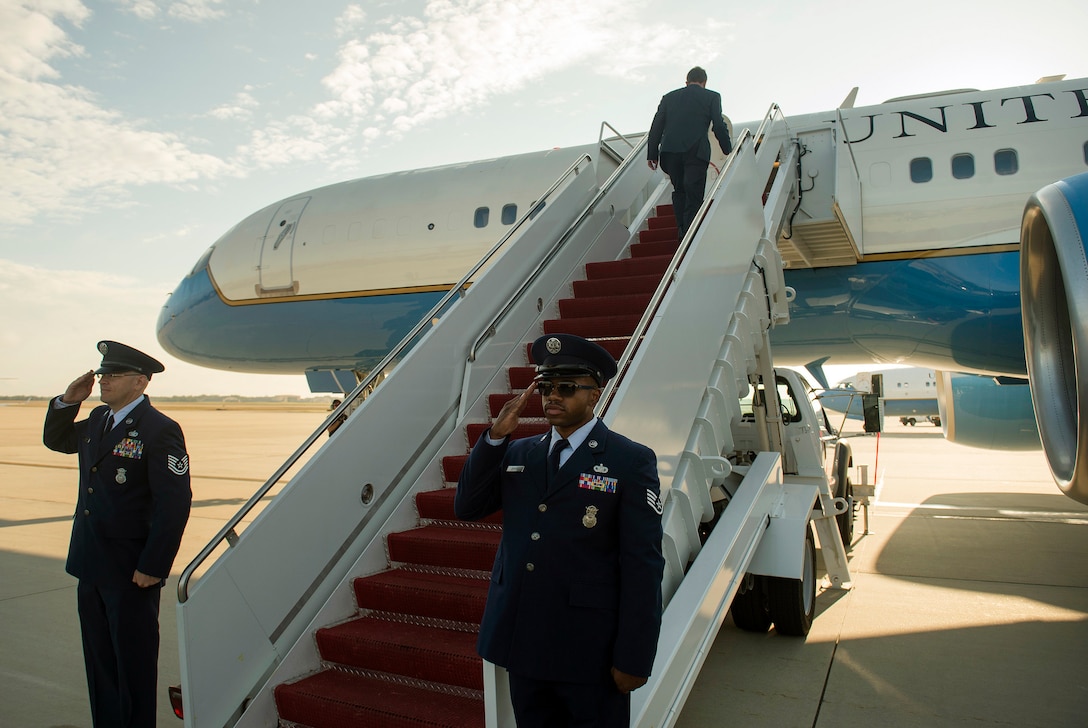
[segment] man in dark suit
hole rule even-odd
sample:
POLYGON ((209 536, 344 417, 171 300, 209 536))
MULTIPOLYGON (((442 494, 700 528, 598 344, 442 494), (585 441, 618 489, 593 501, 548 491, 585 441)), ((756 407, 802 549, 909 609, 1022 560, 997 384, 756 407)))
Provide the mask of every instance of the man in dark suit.
POLYGON ((153 374, 164 371, 163 365, 146 354, 117 342, 103 341, 97 345, 103 357, 100 367, 75 379, 64 394, 52 400, 45 414, 44 445, 55 451, 78 454, 80 474, 79 490, 66 570, 78 579, 77 600, 94 728, 155 728, 160 590, 171 569, 191 509, 190 467, 183 434, 178 424, 153 408, 143 392, 153 374), (101 399, 106 405, 94 408, 87 419, 75 422, 81 403, 91 395, 96 373, 100 378, 101 399))
POLYGON ((460 476, 455 503, 458 518, 477 520, 502 509, 503 536, 495 561, 477 648, 482 658, 508 669, 513 710, 520 728, 577 726, 626 727, 630 724, 630 692, 645 684, 652 668, 661 623, 663 562, 660 488, 654 452, 608 429, 593 413, 604 382, 616 374, 616 363, 604 348, 574 335, 558 334, 541 337, 532 346, 533 359, 538 363, 535 383, 505 405, 474 448, 460 476), (551 431, 546 435, 509 441, 529 398, 538 390, 551 431))
POLYGON ((694 67, 688 73, 685 87, 673 91, 662 97, 648 134, 647 149, 649 168, 656 170, 659 166, 670 177, 673 187, 673 206, 677 221, 679 238, 683 239, 704 199, 707 171, 712 154, 707 130, 711 128, 723 152, 727 155, 733 150, 728 129, 723 119, 720 94, 706 89, 707 73, 700 67, 694 67))

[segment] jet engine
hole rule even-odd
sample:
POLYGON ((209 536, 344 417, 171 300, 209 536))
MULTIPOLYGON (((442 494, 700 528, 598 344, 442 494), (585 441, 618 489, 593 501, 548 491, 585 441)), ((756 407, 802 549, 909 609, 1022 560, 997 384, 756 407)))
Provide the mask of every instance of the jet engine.
POLYGON ((936 376, 938 409, 945 439, 958 444, 993 450, 1038 450, 1041 444, 1033 408, 1031 392, 1027 380, 937 371, 936 376))
POLYGON ((1088 255, 1085 247, 1088 230, 1088 173, 1083 173, 1043 187, 1029 199, 1022 219, 1021 238, 1021 303, 1027 366, 1041 441, 1053 476, 1060 489, 1075 500, 1088 505, 1088 255))

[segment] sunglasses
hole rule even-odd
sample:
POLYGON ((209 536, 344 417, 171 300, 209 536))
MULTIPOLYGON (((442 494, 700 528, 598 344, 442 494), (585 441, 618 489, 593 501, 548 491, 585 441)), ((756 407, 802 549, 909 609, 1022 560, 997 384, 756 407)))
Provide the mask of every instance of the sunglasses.
POLYGON ((599 389, 597 386, 580 384, 566 381, 561 382, 541 381, 536 384, 536 391, 542 396, 550 396, 554 389, 561 397, 568 398, 574 395, 578 389, 590 390, 599 389))

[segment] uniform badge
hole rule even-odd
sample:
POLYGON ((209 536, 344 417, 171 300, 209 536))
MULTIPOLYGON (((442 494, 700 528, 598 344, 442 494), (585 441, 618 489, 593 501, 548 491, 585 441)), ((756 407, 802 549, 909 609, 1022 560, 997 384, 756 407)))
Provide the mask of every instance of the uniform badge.
POLYGON ((647 502, 651 509, 655 511, 659 515, 663 515, 663 502, 657 493, 650 489, 646 489, 646 496, 647 502))
POLYGON ((597 524, 597 520, 596 515, 599 509, 594 506, 588 506, 582 520, 584 527, 589 528, 594 528, 597 524))
POLYGON ((172 455, 167 454, 167 465, 169 470, 174 474, 180 476, 188 472, 189 466, 189 459, 187 453, 180 458, 172 455))
POLYGON ((549 353, 553 355, 557 354, 561 351, 562 345, 560 340, 555 337, 550 337, 546 342, 546 348, 549 353))
POLYGON ((596 440, 590 439, 587 444, 588 444, 589 448, 594 449, 598 447, 598 443, 596 440))
POLYGON ((118 484, 125 484, 127 480, 125 468, 118 468, 115 479, 118 484))
POLYGON ((128 433, 129 438, 130 437, 137 437, 139 434, 137 430, 133 430, 128 433))
POLYGON ((615 493, 617 488, 618 482, 617 478, 609 478, 602 475, 595 475, 587 473, 581 473, 579 476, 579 488, 606 493, 615 493))
POLYGON ((141 459, 144 448, 144 442, 128 437, 124 437, 115 447, 111 454, 116 456, 134 459, 141 459))
POLYGON ((608 467, 602 464, 596 464, 594 467, 594 472, 602 474, 608 473, 609 471, 608 467))

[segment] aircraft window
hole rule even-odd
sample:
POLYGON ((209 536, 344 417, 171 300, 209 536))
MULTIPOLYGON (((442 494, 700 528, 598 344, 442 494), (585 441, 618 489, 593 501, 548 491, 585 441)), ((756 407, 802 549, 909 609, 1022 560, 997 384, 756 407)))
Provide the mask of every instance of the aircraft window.
POLYGON ((502 210, 501 219, 503 225, 511 225, 517 220, 517 205, 512 203, 504 206, 502 210))
POLYGON ((923 183, 931 181, 933 177, 932 164, 931 159, 923 157, 911 160, 910 165, 910 170, 911 180, 916 183, 923 183))
POLYGON ((969 154, 958 154, 953 156, 952 161, 952 174, 955 179, 966 179, 974 176, 975 172, 975 167, 973 155, 969 154))
POLYGON ((474 224, 476 228, 483 228, 487 226, 489 222, 489 207, 481 207, 476 209, 474 216, 474 224))
POLYGON ((995 151, 994 158, 995 170, 998 175, 1011 175, 1018 172, 1018 158, 1015 150, 1007 149, 995 151))

